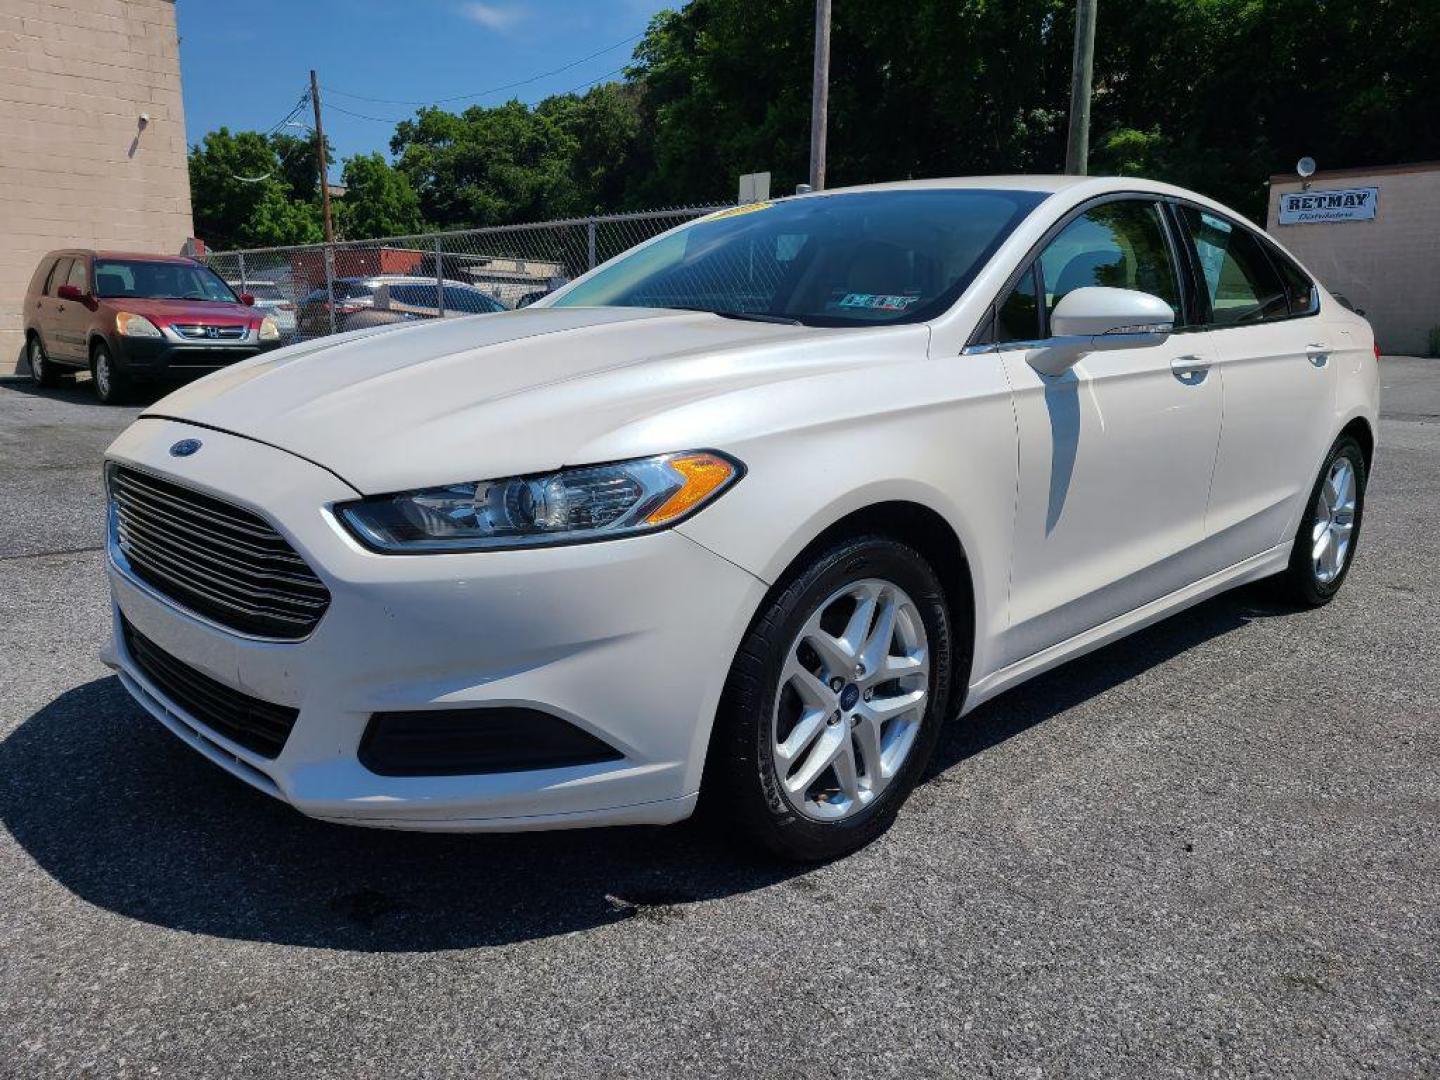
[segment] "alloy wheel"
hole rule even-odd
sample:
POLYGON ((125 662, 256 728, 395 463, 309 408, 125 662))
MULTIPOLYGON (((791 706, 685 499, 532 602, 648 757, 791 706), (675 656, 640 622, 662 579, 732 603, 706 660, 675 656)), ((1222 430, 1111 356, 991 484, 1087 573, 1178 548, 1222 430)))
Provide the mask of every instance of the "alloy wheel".
POLYGON ((1344 569, 1350 551, 1357 503, 1357 490, 1355 467, 1343 454, 1334 460, 1321 487, 1316 503, 1311 533, 1313 571, 1318 582, 1327 586, 1335 581, 1344 569))
POLYGON ((43 348, 38 338, 32 337, 29 344, 29 351, 28 360, 32 381, 37 384, 43 384, 47 375, 46 366, 47 362, 43 348))
POLYGON ((771 738, 774 766, 787 800, 803 817, 831 823, 857 814, 879 797, 902 768, 914 745, 929 702, 929 657, 926 631, 918 609, 907 593, 892 582, 872 578, 848 584, 832 594, 812 612, 787 651, 775 698, 771 738))
POLYGON ((101 399, 109 398, 112 388, 112 377, 110 357, 106 351, 102 349, 96 352, 94 375, 97 390, 101 399))

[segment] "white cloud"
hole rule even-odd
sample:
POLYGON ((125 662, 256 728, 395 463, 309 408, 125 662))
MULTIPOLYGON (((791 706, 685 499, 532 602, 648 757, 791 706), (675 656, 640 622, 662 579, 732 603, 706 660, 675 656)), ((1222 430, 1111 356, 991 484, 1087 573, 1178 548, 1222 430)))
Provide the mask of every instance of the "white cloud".
POLYGON ((491 30, 502 31, 513 26, 524 18, 526 13, 522 8, 515 6, 505 6, 473 0, 462 5, 461 12, 465 17, 491 30))

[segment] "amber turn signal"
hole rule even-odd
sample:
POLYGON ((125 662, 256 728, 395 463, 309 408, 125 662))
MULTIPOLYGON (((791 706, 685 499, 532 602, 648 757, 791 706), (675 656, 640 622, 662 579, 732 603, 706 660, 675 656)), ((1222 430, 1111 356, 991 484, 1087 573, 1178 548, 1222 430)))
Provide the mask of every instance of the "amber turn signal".
POLYGON ((714 454, 699 452, 678 455, 668 460, 667 465, 683 478, 683 486, 645 518, 647 524, 660 525, 684 515, 730 481, 736 475, 736 466, 729 461, 714 454))

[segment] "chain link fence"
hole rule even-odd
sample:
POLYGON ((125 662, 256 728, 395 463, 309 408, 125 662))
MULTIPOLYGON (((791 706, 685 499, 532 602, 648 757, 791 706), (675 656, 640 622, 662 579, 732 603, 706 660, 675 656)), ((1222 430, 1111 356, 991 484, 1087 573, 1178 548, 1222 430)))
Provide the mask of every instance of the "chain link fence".
POLYGON ((288 342, 384 323, 463 315, 523 307, 602 262, 678 224, 722 207, 704 206, 569 219, 548 222, 324 244, 208 253, 205 261, 238 292, 249 293, 276 322, 288 342))

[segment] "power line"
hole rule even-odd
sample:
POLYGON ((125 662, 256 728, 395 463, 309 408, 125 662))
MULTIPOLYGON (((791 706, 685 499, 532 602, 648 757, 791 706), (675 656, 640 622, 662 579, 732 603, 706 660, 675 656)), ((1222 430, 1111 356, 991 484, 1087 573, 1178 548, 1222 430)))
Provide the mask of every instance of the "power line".
MULTIPOLYGON (((345 108, 331 102, 326 106, 327 110, 339 112, 352 117, 369 121, 391 124, 397 124, 413 118, 408 116, 396 118, 374 116, 345 108)), ((625 65, 551 96, 563 96, 577 92, 625 71, 628 65, 625 65)))
MULTIPOLYGON (((569 70, 636 40, 644 36, 644 32, 640 32, 579 59, 552 70, 541 73, 525 79, 477 92, 426 100, 387 99, 357 94, 327 86, 322 88, 327 92, 366 102, 395 105, 414 106, 436 105, 456 101, 483 97, 527 85, 569 70)), ((364 117, 368 119, 378 119, 373 117, 364 117)))
POLYGON ((265 133, 267 137, 274 134, 281 128, 290 123, 309 103, 309 92, 305 91, 300 97, 295 105, 284 117, 269 128, 265 133))

